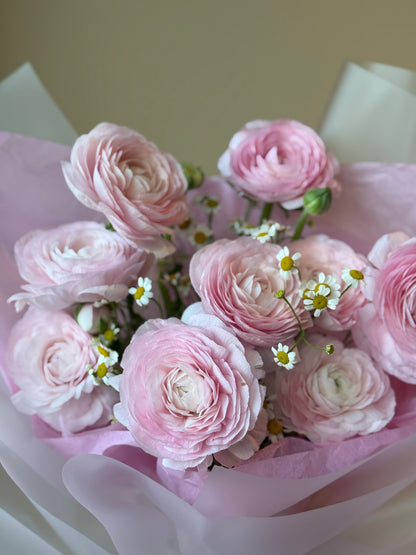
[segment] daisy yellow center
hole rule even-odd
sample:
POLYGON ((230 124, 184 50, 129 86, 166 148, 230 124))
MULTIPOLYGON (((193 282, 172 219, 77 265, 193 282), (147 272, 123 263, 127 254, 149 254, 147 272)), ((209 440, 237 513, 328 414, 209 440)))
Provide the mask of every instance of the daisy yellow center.
POLYGON ((137 288, 135 293, 134 294, 135 299, 137 300, 141 299, 141 298, 145 292, 144 286, 143 288, 142 286, 137 288))
POLYGON ((106 357, 110 356, 108 355, 110 354, 108 350, 103 347, 99 345, 97 347, 98 352, 102 355, 106 357))
POLYGON ((207 206, 210 208, 216 208, 218 206, 218 202, 214 199, 208 199, 207 202, 207 206))
POLYGON ((283 351, 278 351, 277 355, 277 359, 278 359, 280 363, 285 364, 285 365, 289 363, 289 357, 287 353, 283 351))
POLYGON ((286 271, 290 271, 292 268, 294 264, 293 260, 290 256, 287 256, 283 257, 280 263, 282 270, 286 271))
POLYGON ((305 299, 309 299, 308 293, 312 290, 308 288, 304 290, 302 294, 302 297, 305 301, 305 299))
POLYGON ((268 233, 268 232, 262 232, 258 234, 257 237, 263 237, 269 234, 268 233))
POLYGON ((364 278, 363 272, 353 269, 349 271, 351 278, 358 280, 363 280, 364 278))
POLYGON ((201 244, 205 243, 207 239, 207 237, 203 232, 199 231, 195 233, 194 238, 194 239, 196 243, 201 244))
POLYGON ((101 378, 105 376, 107 373, 107 368, 105 364, 106 363, 102 363, 98 366, 97 371, 97 376, 101 378))
POLYGON ((269 421, 267 425, 268 432, 274 435, 277 435, 282 432, 283 429, 281 425, 276 419, 273 419, 269 421))
POLYGON ((313 299, 313 305, 315 309, 322 310, 327 307, 328 303, 328 298, 323 295, 317 294, 313 299))
POLYGON ((111 342, 114 340, 114 331, 111 329, 107 329, 104 333, 104 337, 106 341, 111 342))

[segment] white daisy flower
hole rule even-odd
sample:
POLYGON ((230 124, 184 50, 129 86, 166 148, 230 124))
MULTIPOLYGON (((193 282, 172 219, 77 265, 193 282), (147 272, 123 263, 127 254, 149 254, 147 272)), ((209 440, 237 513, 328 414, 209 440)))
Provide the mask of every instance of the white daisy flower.
POLYGON ((277 259, 279 264, 280 273, 285 280, 289 279, 292 274, 298 272, 298 268, 296 267, 295 262, 300 259, 301 255, 300 253, 296 253, 291 256, 287 246, 283 246, 277 255, 277 259))
POLYGON ((289 352, 289 346, 279 343, 277 349, 273 347, 271 349, 274 356, 274 360, 276 364, 285 368, 288 370, 292 369, 296 363, 296 355, 294 351, 289 352))
POLYGON ((152 281, 147 277, 144 278, 139 276, 138 281, 138 287, 133 287, 129 288, 129 293, 134 296, 136 302, 139 306, 143 306, 148 305, 151 298, 153 298, 152 285, 152 281))
POLYGON ((232 221, 230 225, 234 231, 237 235, 251 235, 253 230, 257 227, 251 224, 247 224, 242 220, 237 219, 232 221))
POLYGON ((213 233, 211 229, 209 229, 205 224, 199 224, 194 228, 188 231, 188 237, 191 243, 197 247, 201 247, 209 243, 211 238, 213 237, 213 233))
POLYGON ((274 239, 279 228, 277 223, 263 223, 260 227, 254 228, 251 231, 250 235, 254 238, 258 240, 259 242, 264 243, 274 239))
POLYGON ((328 300, 333 299, 338 299, 341 295, 340 289, 340 285, 334 277, 330 275, 326 275, 321 271, 318 276, 318 280, 310 280, 306 282, 302 282, 300 290, 300 294, 304 299, 310 297, 310 293, 311 291, 316 293, 321 285, 325 287, 328 291, 326 295, 328 298, 328 300))
POLYGON ((220 204, 218 200, 215 196, 202 196, 204 197, 199 197, 195 200, 204 207, 207 214, 215 214, 220 208, 220 204))
POLYGON ((111 344, 117 337, 120 331, 120 328, 116 326, 116 325, 113 321, 101 335, 100 333, 100 339, 103 344, 107 346, 111 344))
POLYGON ((342 273, 342 278, 344 281, 347 287, 351 286, 355 289, 357 288, 360 282, 360 281, 364 282, 364 276, 362 272, 358 270, 354 269, 345 268, 342 273))
POLYGON ((327 308, 334 310, 337 305, 339 300, 339 296, 331 298, 331 292, 330 288, 323 284, 319 284, 317 289, 309 289, 305 292, 303 294, 304 305, 307 310, 314 311, 313 317, 319 317, 322 311, 323 311, 327 308))

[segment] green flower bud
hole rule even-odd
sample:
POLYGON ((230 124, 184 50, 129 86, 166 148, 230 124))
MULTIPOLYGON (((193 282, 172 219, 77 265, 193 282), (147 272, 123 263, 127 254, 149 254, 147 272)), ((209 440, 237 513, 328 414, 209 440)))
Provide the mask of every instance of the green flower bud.
POLYGON ((303 199, 303 205, 306 211, 311 215, 317 215, 322 213, 328 210, 331 204, 332 197, 332 193, 330 188, 326 187, 327 188, 313 188, 309 190, 304 194, 303 199))
POLYGON ((334 353, 334 351, 335 349, 333 344, 327 344, 325 348, 325 350, 329 355, 334 353))
POLYGON ((198 167, 193 166, 189 164, 182 164, 182 169, 186 178, 188 182, 188 189, 194 189, 198 188, 202 185, 204 178, 204 174, 202 170, 198 167))
POLYGON ((284 297, 285 296, 285 292, 284 290, 280 290, 275 293, 275 296, 280 299, 284 297))

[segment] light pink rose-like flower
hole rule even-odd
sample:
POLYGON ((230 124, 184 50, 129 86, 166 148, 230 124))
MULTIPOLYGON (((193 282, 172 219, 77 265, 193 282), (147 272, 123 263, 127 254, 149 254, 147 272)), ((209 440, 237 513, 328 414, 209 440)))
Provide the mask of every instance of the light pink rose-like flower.
POLYGON ((183 314, 184 322, 175 318, 149 320, 138 329, 130 344, 125 351, 121 363, 123 370, 120 385, 120 403, 113 408, 117 419, 130 430, 135 440, 142 449, 155 457, 162 458, 165 465, 179 469, 194 467, 206 467, 211 461, 213 454, 241 441, 254 426, 262 407, 265 392, 258 380, 261 358, 256 351, 247 349, 223 323, 213 316, 201 313, 198 306, 193 305, 183 314))
POLYGON ((292 273, 286 281, 280 274, 277 256, 282 247, 269 243, 261 243, 250 237, 242 237, 235 240, 219 240, 203 248, 192 257, 190 265, 190 276, 192 284, 201 299, 205 312, 214 314, 231 327, 239 338, 249 344, 261 347, 269 347, 277 343, 290 341, 299 330, 296 320, 286 302, 275 297, 276 292, 283 289, 305 329, 311 326, 311 317, 304 307, 299 292, 300 283, 297 275, 292 273))
POLYGON ((340 187, 334 179, 336 160, 326 152, 324 144, 318 135, 309 127, 296 121, 282 119, 273 121, 256 120, 248 123, 231 138, 228 148, 218 160, 218 168, 223 176, 230 180, 240 190, 253 199, 268 202, 278 202, 288 209, 301 207, 303 194, 309 189, 329 187, 335 191, 340 187))
POLYGON ((360 320, 358 324, 353 330, 354 341, 363 349, 370 353, 380 367, 401 380, 408 383, 416 383, 416 239, 400 232, 383 235, 374 245, 368 256, 369 260, 374 266, 368 270, 367 286, 366 290, 371 302, 360 313, 360 320))
POLYGON ((103 213, 117 231, 131 244, 161 257, 171 254, 175 249, 171 242, 161 236, 165 234, 173 235, 170 226, 184 222, 188 216, 188 207, 185 194, 187 187, 187 181, 179 164, 172 156, 161 151, 152 143, 138 133, 128 128, 102 122, 86 135, 79 137, 72 148, 71 162, 63 162, 62 168, 68 186, 79 201, 89 208, 103 213))
POLYGON ((115 232, 106 230, 103 224, 88 221, 66 224, 50 230, 41 230, 30 232, 18 240, 15 246, 15 257, 20 276, 29 283, 23 286, 24 292, 13 295, 9 300, 16 302, 16 307, 19 311, 27 304, 35 305, 39 308, 49 310, 58 310, 79 302, 94 302, 104 299, 117 302, 123 299, 128 293, 128 287, 135 282, 140 274, 152 274, 156 259, 144 251, 133 247, 115 232))
POLYGON ((64 312, 45 312, 31 307, 15 325, 11 331, 7 349, 7 372, 19 389, 11 398, 18 410, 27 414, 36 414, 52 427, 65 435, 69 435, 91 427, 98 427, 108 424, 112 413, 112 407, 117 398, 116 392, 109 387, 95 386, 88 372, 88 365, 95 365, 97 361, 97 354, 91 346, 91 336, 82 330, 70 316, 64 312))
MULTIPOLYGON (((332 239, 325 235, 314 235, 291 243, 292 251, 301 253, 301 257, 297 263, 301 273, 302 281, 317 280, 320 272, 335 278, 342 291, 346 286, 342 278, 342 272, 346 268, 362 271, 365 277, 365 268, 367 264, 365 257, 357 253, 347 244, 339 240, 332 239)), ((357 288, 350 288, 339 300, 336 309, 323 311, 317 319, 313 323, 322 329, 333 331, 340 331, 352 328, 358 320, 360 309, 366 304, 366 298, 364 292, 364 284, 360 283, 357 288)))
POLYGON ((344 348, 342 343, 334 338, 312 335, 309 339, 315 345, 334 344, 335 350, 332 356, 301 343, 299 350, 301 360, 292 371, 278 369, 276 373, 274 406, 276 417, 283 426, 306 436, 315 443, 338 442, 359 435, 364 435, 376 432, 384 428, 393 417, 396 403, 394 393, 391 387, 388 375, 376 367, 367 353, 356 348, 344 348))

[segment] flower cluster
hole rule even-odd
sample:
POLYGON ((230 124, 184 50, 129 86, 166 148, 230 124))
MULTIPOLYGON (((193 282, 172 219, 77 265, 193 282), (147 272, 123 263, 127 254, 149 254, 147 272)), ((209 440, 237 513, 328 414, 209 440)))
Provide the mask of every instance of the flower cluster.
POLYGON ((251 458, 256 452, 290 435, 318 443, 336 442, 381 431, 395 418, 396 398, 390 375, 407 384, 416 384, 415 318, 416 240, 400 232, 380 237, 367 257, 345 242, 322 233, 312 233, 308 223, 330 208, 332 196, 341 194, 337 162, 314 131, 296 120, 251 121, 232 138, 218 165, 221 175, 205 178, 199 168, 181 164, 135 131, 104 122, 76 141, 70 159, 62 164, 65 180, 78 201, 104 216, 108 222, 82 221, 28 233, 15 244, 16 263, 25 285, 8 300, 25 313, 12 330, 8 344, 7 371, 13 386, 12 401, 19 410, 38 417, 56 433, 69 436, 123 425, 139 448, 171 468, 207 470, 212 465, 234 466, 251 458))

